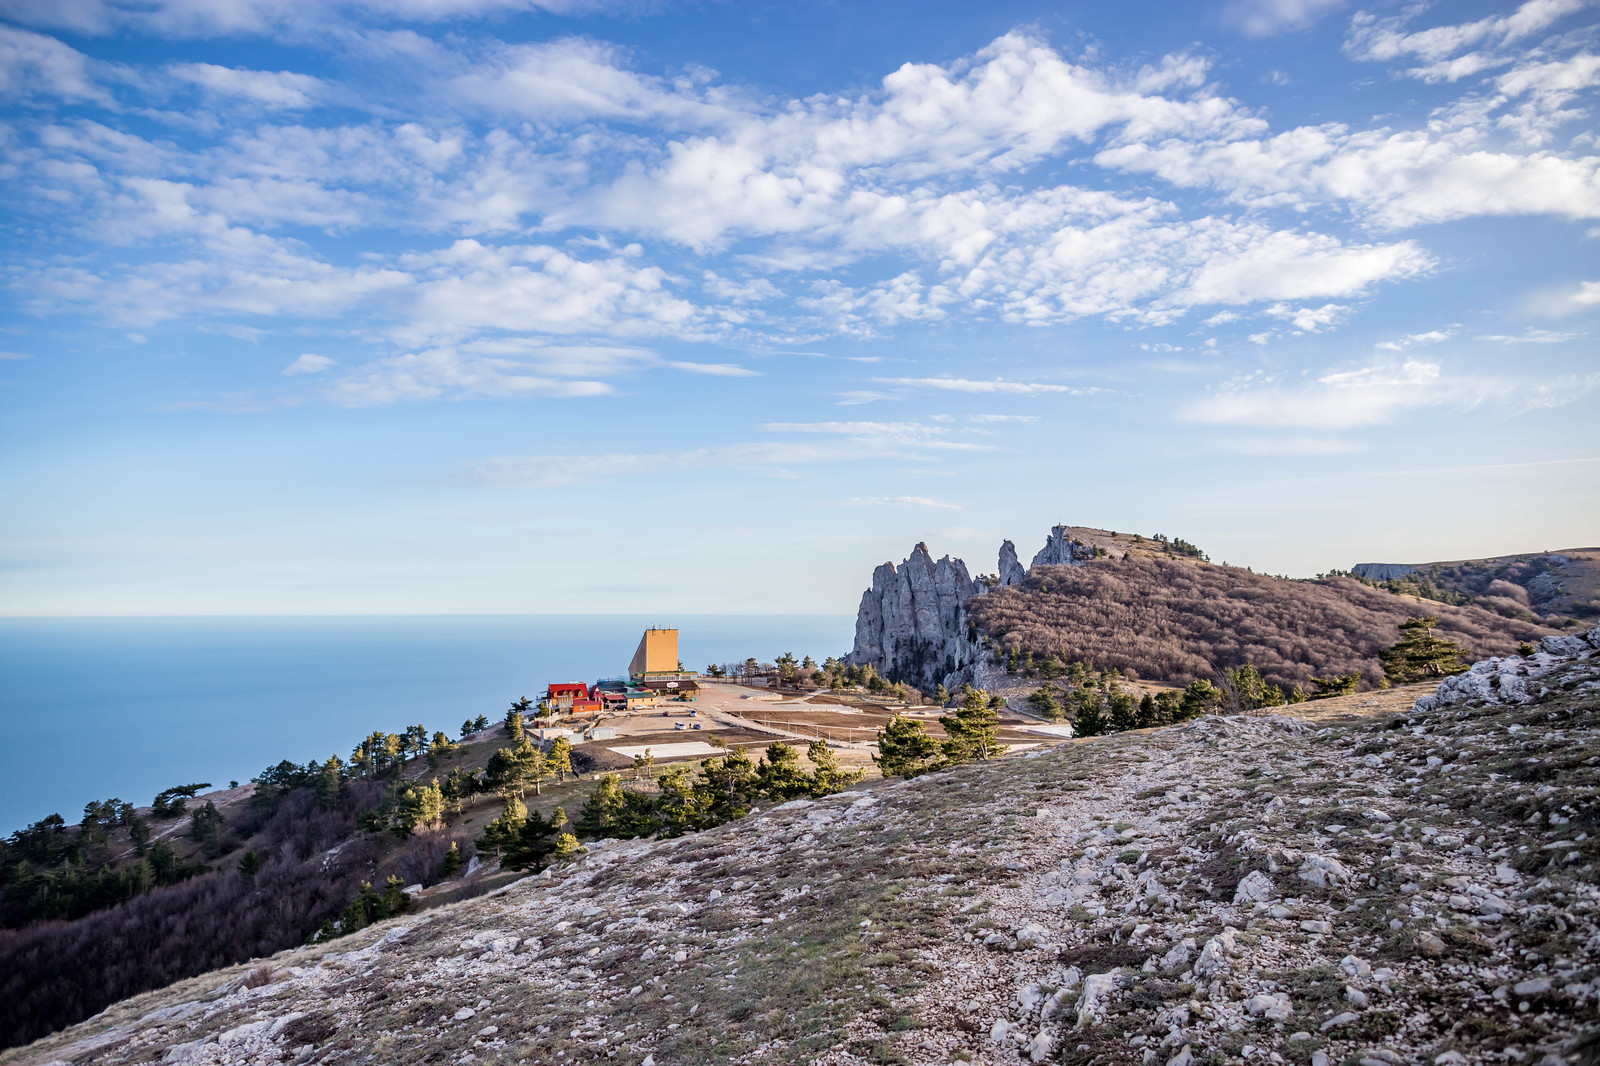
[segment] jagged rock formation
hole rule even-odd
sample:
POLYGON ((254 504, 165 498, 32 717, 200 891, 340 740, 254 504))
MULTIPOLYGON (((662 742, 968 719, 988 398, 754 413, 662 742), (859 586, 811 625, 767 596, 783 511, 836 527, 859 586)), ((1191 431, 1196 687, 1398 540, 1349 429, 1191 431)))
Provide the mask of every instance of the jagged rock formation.
POLYGON ((962 561, 946 555, 934 563, 925 544, 919 542, 898 569, 893 563, 884 563, 875 569, 870 590, 864 591, 858 612, 855 642, 849 661, 857 665, 871 664, 882 676, 931 691, 945 677, 974 660, 979 647, 969 630, 963 604, 980 590, 962 561))
POLYGON ((997 573, 1000 587, 1007 587, 1021 584, 1026 575, 1026 568, 1022 566, 1017 556, 1014 543, 1006 538, 999 549, 997 573))
POLYGON ((1044 565, 1079 565, 1095 557, 1095 549, 1093 545, 1080 541, 1068 534, 1069 527, 1058 525, 1052 528, 1045 545, 1033 558, 1029 568, 1044 565))

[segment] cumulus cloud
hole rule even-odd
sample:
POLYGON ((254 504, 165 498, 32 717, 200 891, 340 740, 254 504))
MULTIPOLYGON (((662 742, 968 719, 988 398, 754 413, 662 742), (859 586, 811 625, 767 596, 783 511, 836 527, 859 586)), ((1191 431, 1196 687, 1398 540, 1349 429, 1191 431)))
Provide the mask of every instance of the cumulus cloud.
POLYGON ((92 102, 109 106, 112 98, 92 73, 93 60, 55 38, 0 24, 0 95, 16 100, 51 98, 72 102, 92 102))

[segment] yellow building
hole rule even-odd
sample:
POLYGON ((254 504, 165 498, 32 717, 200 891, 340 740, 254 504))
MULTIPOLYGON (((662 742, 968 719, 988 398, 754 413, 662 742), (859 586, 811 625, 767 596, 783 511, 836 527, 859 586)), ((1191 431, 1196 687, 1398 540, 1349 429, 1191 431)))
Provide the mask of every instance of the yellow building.
POLYGON ((645 631, 629 666, 629 676, 636 679, 664 675, 677 675, 680 671, 678 651, 678 633, 677 629, 651 628, 645 631))

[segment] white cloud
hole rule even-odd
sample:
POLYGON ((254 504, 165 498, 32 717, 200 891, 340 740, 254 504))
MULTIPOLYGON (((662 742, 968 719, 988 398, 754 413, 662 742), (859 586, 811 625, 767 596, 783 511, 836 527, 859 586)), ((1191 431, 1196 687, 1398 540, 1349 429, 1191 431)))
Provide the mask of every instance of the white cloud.
POLYGON ((1408 72, 1414 76, 1432 80, 1453 81, 1507 61, 1497 50, 1543 31, 1587 6, 1587 0, 1528 0, 1510 14, 1491 16, 1469 23, 1451 24, 1415 31, 1406 29, 1408 17, 1382 18, 1363 12, 1354 16, 1344 50, 1356 60, 1384 62, 1407 59, 1423 60, 1424 65, 1408 72), (1485 49, 1462 55, 1469 49, 1485 49))
POLYGON ((916 496, 885 496, 879 497, 852 498, 842 502, 852 505, 876 505, 911 506, 934 509, 955 510, 963 510, 962 506, 928 497, 916 496))
POLYGON ((752 377, 761 376, 759 372, 735 364, 670 361, 663 365, 685 372, 711 376, 732 377, 752 377))
POLYGON ((774 432, 813 434, 843 437, 862 445, 901 454, 925 451, 969 451, 990 450, 988 445, 947 440, 948 432, 944 427, 924 425, 916 422, 828 421, 829 422, 767 423, 761 428, 774 432))
POLYGON ((53 38, 0 24, 0 95, 16 100, 44 97, 52 97, 71 102, 92 102, 108 105, 113 101, 91 72, 93 61, 73 48, 53 38))
POLYGON ((1529 327, 1523 333, 1514 335, 1486 335, 1478 339, 1501 342, 1507 344, 1545 344, 1562 343, 1583 337, 1586 333, 1572 332, 1561 332, 1529 327))
POLYGON ((1325 374, 1308 384, 1288 385, 1270 380, 1251 380, 1222 388, 1209 397, 1188 402, 1179 408, 1180 419, 1206 424, 1309 430, 1345 429, 1371 425, 1386 421, 1405 408, 1440 402, 1441 368, 1436 363, 1408 362, 1398 366, 1381 366, 1325 374))
POLYGON ((283 370, 282 374, 289 376, 311 374, 316 374, 337 365, 337 361, 324 356, 312 353, 303 353, 292 363, 283 370))
POLYGON ((1265 314, 1288 321, 1295 331, 1316 333, 1332 327, 1346 320, 1350 310, 1348 306, 1330 303, 1314 308, 1309 307, 1293 308, 1283 302, 1266 309, 1265 314))
POLYGON ((1345 0, 1230 0, 1223 8, 1223 18, 1225 22, 1250 36, 1267 36, 1305 27, 1329 12, 1344 5, 1345 0))
POLYGON ((969 422, 986 423, 1017 422, 1024 423, 1038 422, 1038 416, 1028 415, 980 414, 966 416, 969 422))
POLYGON ((177 79, 194 84, 214 96, 240 98, 270 109, 303 109, 311 106, 327 87, 321 79, 308 75, 284 71, 275 72, 226 67, 205 63, 186 63, 168 66, 168 73, 177 79))
POLYGON ((447 397, 480 396, 574 398, 610 395, 612 387, 602 381, 576 379, 555 374, 533 362, 488 356, 447 346, 372 361, 331 383, 324 393, 330 400, 350 407, 447 397))
POLYGON ((1404 351, 1415 347, 1440 343, 1456 335, 1458 329, 1453 326, 1447 328, 1403 335, 1395 340, 1379 342, 1375 345, 1375 349, 1389 351, 1404 351))
POLYGON ((1356 429, 1391 421, 1408 410, 1426 407, 1453 407, 1462 411, 1490 404, 1510 416, 1536 409, 1564 406, 1583 398, 1600 383, 1600 373, 1551 379, 1446 375, 1438 362, 1413 361, 1324 373, 1310 380, 1291 382, 1258 373, 1224 385, 1209 395, 1181 404, 1177 416, 1184 421, 1213 425, 1308 431, 1332 431, 1356 429))
POLYGON ((883 384, 976 394, 1002 394, 1025 395, 1048 393, 1060 393, 1083 395, 1102 390, 1091 388, 1076 388, 1059 384, 1009 381, 997 378, 993 380, 979 380, 949 377, 902 378, 874 378, 877 383, 883 384))
POLYGON ((0 360, 28 360, 34 357, 30 354, 0 350, 0 360))

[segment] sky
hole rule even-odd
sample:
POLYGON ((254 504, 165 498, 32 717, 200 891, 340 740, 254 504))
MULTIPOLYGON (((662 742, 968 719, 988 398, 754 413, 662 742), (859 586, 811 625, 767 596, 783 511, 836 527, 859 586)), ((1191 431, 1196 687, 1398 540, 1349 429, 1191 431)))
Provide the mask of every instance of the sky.
POLYGON ((1029 558, 1055 522, 1189 538, 1219 560, 1299 577, 1363 562, 1450 559, 1600 544, 1600 153, 1593 110, 1600 81, 1600 8, 1583 0, 1448 3, 1237 0, 1126 3, 690 3, 590 0, 0 0, 0 614, 15 615, 713 612, 851 612, 874 567, 922 542, 991 573, 1002 537, 1029 558))

